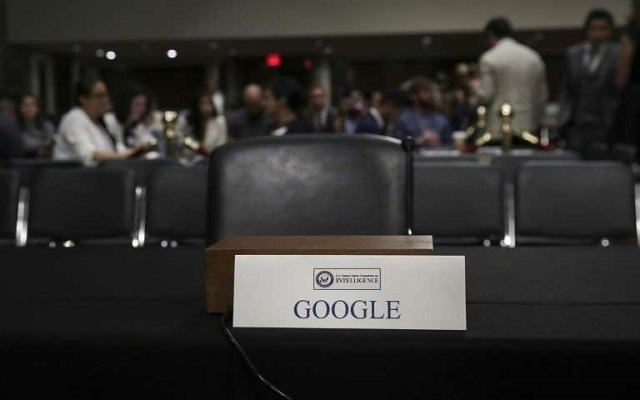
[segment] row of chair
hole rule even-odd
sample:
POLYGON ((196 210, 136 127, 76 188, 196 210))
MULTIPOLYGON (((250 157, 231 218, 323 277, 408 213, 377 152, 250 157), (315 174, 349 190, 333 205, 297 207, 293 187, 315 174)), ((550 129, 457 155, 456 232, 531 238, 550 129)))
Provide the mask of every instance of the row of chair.
POLYGON ((81 242, 90 243, 133 243, 136 247, 144 244, 181 242, 203 244, 205 230, 206 168, 173 166, 159 169, 149 176, 144 187, 137 186, 134 172, 118 168, 49 168, 41 170, 29 188, 20 188, 20 173, 10 170, 0 171, 0 185, 4 194, 0 202, 11 206, 3 207, 0 236, 10 243, 15 236, 17 245, 58 243, 68 245, 81 242))
POLYGON ((506 182, 497 167, 472 163, 419 163, 415 164, 414 193, 413 197, 414 209, 412 231, 419 234, 432 234, 443 243, 472 243, 481 240, 487 243, 500 242, 504 245, 513 246, 517 237, 519 244, 543 244, 560 243, 575 244, 607 242, 637 243, 637 227, 633 178, 628 168, 620 164, 607 162, 555 161, 531 161, 520 167, 513 184, 506 182))
POLYGON ((309 235, 354 234, 377 235, 432 234, 437 243, 500 243, 509 245, 533 243, 559 242, 594 243, 603 240, 632 242, 636 234, 633 179, 630 170, 621 164, 571 161, 541 161, 528 163, 517 171, 514 185, 499 166, 469 161, 448 161, 419 157, 410 165, 399 142, 389 138, 305 135, 279 138, 262 138, 225 146, 214 153, 206 167, 182 167, 159 162, 143 164, 108 163, 97 169, 73 168, 50 168, 31 175, 26 183, 15 170, 0 173, 2 214, 0 218, 0 236, 9 240, 17 235, 19 244, 37 243, 127 240, 137 245, 161 243, 212 243, 224 237, 235 235, 309 235))

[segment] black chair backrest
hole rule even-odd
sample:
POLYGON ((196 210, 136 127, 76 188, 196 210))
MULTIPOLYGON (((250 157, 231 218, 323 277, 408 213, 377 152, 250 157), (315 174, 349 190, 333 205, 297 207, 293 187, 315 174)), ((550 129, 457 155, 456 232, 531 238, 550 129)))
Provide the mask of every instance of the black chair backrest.
POLYGON ((503 177, 505 183, 514 183, 520 168, 525 164, 532 161, 571 161, 578 161, 579 157, 576 153, 563 151, 553 152, 532 151, 530 152, 513 152, 509 154, 503 154, 492 159, 492 164, 502 171, 503 177))
POLYGON ((13 159, 8 162, 8 167, 19 172, 20 176, 20 186, 25 187, 30 187, 37 178, 38 172, 51 168, 55 168, 59 169, 64 168, 70 168, 70 169, 82 167, 82 163, 77 161, 64 161, 44 159, 13 159))
POLYGON ((457 244, 482 243, 487 239, 493 242, 498 242, 504 237, 504 212, 503 189, 500 171, 493 167, 472 162, 453 162, 449 161, 440 163, 419 161, 414 164, 414 174, 413 219, 412 230, 414 234, 433 235, 435 244, 457 244))
POLYGON ((128 159, 126 160, 114 160, 104 161, 99 164, 100 169, 101 168, 116 170, 124 170, 133 172, 136 186, 141 186, 146 187, 148 180, 158 168, 162 168, 176 165, 173 161, 166 159, 153 159, 149 160, 145 159, 128 159))
POLYGON ((251 139, 233 143, 216 150, 209 160, 208 230, 207 243, 212 243, 224 237, 239 235, 400 235, 406 233, 405 199, 406 183, 406 156, 398 140, 379 136, 361 135, 310 134, 251 139))
POLYGON ((134 177, 130 171, 109 170, 96 168, 82 168, 80 169, 47 169, 40 172, 31 190, 28 233, 29 237, 46 238, 54 240, 64 240, 81 241, 87 239, 130 238, 133 228, 134 206, 134 177))
POLYGON ((456 151, 442 151, 419 148, 414 153, 414 160, 417 162, 462 162, 460 161, 469 162, 475 162, 479 161, 478 157, 474 154, 469 154, 465 153, 461 154, 456 151))
POLYGON ((595 243, 603 238, 614 239, 627 239, 635 236, 636 224, 633 177, 629 168, 621 164, 612 162, 530 162, 523 166, 519 173, 516 184, 516 244, 537 243, 546 244, 550 238, 562 241, 582 240, 595 243))
POLYGON ((146 233, 152 238, 177 240, 188 239, 197 239, 204 241, 205 236, 207 177, 207 170, 206 166, 182 167, 159 168, 150 178, 147 189, 146 226, 146 233))
POLYGON ((11 239, 15 240, 17 221, 17 215, 19 196, 20 180, 20 176, 18 172, 13 170, 0 170, 0 239, 11 239))

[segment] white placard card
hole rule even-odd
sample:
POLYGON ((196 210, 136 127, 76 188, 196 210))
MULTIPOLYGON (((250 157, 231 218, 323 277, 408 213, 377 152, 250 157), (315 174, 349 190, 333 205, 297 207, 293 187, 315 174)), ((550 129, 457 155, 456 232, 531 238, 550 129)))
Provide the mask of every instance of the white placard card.
POLYGON ((466 330, 465 258, 461 256, 393 256, 343 255, 236 255, 235 260, 234 305, 233 327, 282 328, 394 329, 431 330, 466 330))

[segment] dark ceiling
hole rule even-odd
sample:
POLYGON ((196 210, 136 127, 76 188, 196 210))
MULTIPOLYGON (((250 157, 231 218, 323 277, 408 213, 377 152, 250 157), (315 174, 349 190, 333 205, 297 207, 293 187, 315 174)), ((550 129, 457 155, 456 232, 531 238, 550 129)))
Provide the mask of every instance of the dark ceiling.
MULTIPOLYGON (((439 34, 419 33, 411 35, 398 35, 346 37, 259 39, 251 40, 212 40, 140 42, 136 41, 101 43, 51 43, 28 45, 26 47, 45 53, 116 64, 123 63, 138 65, 190 64, 210 60, 224 60, 234 57, 243 58, 262 57, 271 52, 280 53, 284 56, 294 56, 318 58, 329 57, 340 59, 367 60, 420 58, 439 59, 466 59, 475 58, 486 49, 482 33, 476 32, 439 34), (113 62, 95 55, 100 48, 104 52, 111 50, 116 51, 117 57, 113 62), (168 59, 166 55, 168 49, 175 49, 179 56, 174 59, 168 59)), ((560 55, 567 46, 580 40, 580 30, 566 30, 524 31, 516 35, 519 40, 535 48, 545 57, 560 55)))

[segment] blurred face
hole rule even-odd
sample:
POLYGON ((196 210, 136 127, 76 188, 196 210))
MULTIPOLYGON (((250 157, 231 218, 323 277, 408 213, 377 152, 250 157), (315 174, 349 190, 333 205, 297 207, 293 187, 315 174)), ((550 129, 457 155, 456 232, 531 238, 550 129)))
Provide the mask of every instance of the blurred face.
POLYGON ((377 109, 379 109, 383 106, 381 105, 383 97, 383 96, 381 92, 376 91, 376 92, 373 93, 371 97, 371 106, 377 109))
POLYGON ((95 119, 103 115, 110 110, 111 106, 109 93, 104 82, 98 81, 93 86, 89 94, 80 98, 80 104, 90 118, 95 119))
POLYGON ((246 89, 244 94, 243 101, 246 112, 250 115, 258 115, 262 113, 264 109, 263 100, 263 94, 261 88, 258 86, 251 86, 246 89))
POLYGON ((20 111, 25 120, 30 121, 35 120, 39 113, 39 107, 38 102, 36 98, 32 96, 27 96, 22 99, 20 106, 20 111))
POLYGON ((399 113, 399 108, 394 105, 391 101, 381 100, 380 104, 379 111, 384 120, 388 122, 389 121, 394 120, 399 113))
POLYGON ((11 116, 15 116, 16 108, 15 102, 12 100, 8 98, 2 98, 4 99, 0 99, 0 112, 6 113, 6 114, 11 116))
POLYGON ((309 103, 311 108, 317 111, 323 110, 327 106, 326 95, 324 89, 320 87, 314 87, 310 93, 309 98, 309 103))
POLYGON ((586 34, 586 40, 590 43, 594 45, 598 45, 610 39, 613 34, 613 30, 609 23, 606 19, 595 19, 590 21, 587 27, 586 34))
POLYGON ((198 109, 199 108, 200 115, 204 118, 209 118, 213 115, 214 111, 214 107, 211 99, 209 95, 205 95, 200 97, 198 109))
POLYGON ((266 111, 269 116, 274 116, 278 113, 284 108, 286 107, 284 100, 279 100, 275 98, 271 89, 267 88, 264 93, 264 106, 266 111))
POLYGON ((431 89, 422 88, 418 90, 414 96, 416 105, 422 108, 432 108, 434 101, 433 93, 431 89))
POLYGON ((147 108, 147 97, 141 94, 136 96, 131 99, 129 121, 140 121, 144 114, 147 108))
POLYGON ((493 33, 489 32, 486 35, 486 40, 489 47, 493 47, 498 43, 498 39, 497 38, 493 33))

